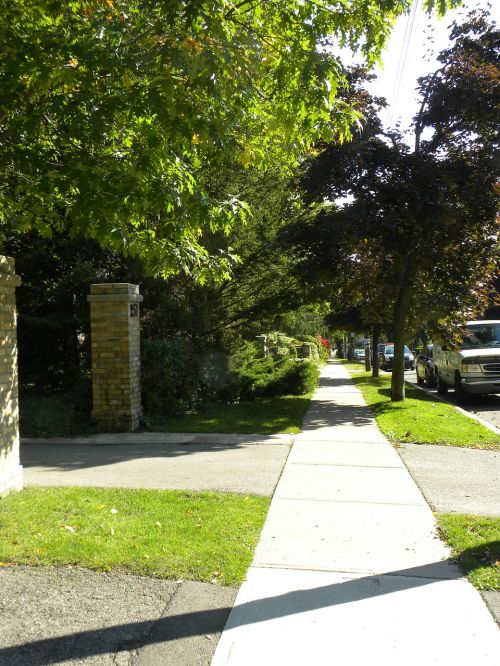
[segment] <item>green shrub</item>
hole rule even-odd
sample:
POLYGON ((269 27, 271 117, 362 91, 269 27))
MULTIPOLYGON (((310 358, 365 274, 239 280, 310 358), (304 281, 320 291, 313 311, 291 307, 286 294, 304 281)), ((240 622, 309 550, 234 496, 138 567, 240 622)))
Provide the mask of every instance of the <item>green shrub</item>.
POLYGON ((282 395, 302 395, 314 389, 318 381, 319 373, 316 362, 304 361, 289 357, 274 358, 269 356, 263 359, 255 342, 247 342, 233 355, 231 365, 234 378, 228 392, 238 399, 249 400, 259 397, 272 397, 282 395))
POLYGON ((267 344, 270 355, 274 358, 283 358, 287 357, 292 358, 297 358, 297 348, 300 344, 297 339, 285 335, 285 334, 278 332, 272 332, 267 334, 267 344))
POLYGON ((320 360, 325 363, 329 358, 329 352, 328 348, 323 345, 318 337, 307 335, 298 335, 297 340, 304 342, 308 342, 312 344, 312 348, 313 360, 320 360))
POLYGON ((210 390, 200 379, 198 369, 198 357, 189 341, 179 338, 171 339, 162 338, 150 340, 143 340, 141 355, 141 384, 143 409, 146 416, 163 416, 173 414, 181 414, 187 411, 200 408, 204 405, 211 394, 210 390))
POLYGON ((325 363, 329 360, 330 356, 330 349, 324 346, 323 344, 319 343, 319 352, 320 360, 324 363, 325 363))
POLYGON ((286 378, 287 388, 287 393, 293 395, 302 395, 314 391, 317 386, 320 374, 317 364, 310 361, 305 360, 295 363, 288 373, 286 378))

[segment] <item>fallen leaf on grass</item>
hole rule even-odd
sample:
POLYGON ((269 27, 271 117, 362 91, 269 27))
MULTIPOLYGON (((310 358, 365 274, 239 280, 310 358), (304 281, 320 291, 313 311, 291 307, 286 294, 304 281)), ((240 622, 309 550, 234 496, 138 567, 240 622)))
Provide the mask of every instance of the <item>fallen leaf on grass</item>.
POLYGON ((71 533, 75 533, 75 528, 69 525, 65 525, 64 528, 67 531, 71 533))
POLYGON ((110 511, 111 514, 117 514, 118 512, 118 510, 114 508, 113 507, 110 511))

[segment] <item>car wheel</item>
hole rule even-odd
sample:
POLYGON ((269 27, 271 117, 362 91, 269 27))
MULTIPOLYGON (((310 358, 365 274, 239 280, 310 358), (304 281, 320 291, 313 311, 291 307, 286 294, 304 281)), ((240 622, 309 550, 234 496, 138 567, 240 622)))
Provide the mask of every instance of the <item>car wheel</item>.
POLYGON ((418 373, 417 374, 417 384, 421 386, 424 385, 424 381, 418 373))
POLYGON ((455 379, 454 387, 456 400, 458 403, 462 404, 466 402, 468 398, 468 395, 464 389, 461 383, 461 379, 460 374, 457 373, 455 379))
POLYGON ((442 379, 438 373, 436 378, 437 382, 437 392, 442 395, 446 394, 448 391, 448 386, 442 379))
POLYGON ((430 376, 427 370, 426 369, 425 376, 425 386, 428 388, 430 388, 434 386, 435 385, 435 381, 433 377, 430 376))

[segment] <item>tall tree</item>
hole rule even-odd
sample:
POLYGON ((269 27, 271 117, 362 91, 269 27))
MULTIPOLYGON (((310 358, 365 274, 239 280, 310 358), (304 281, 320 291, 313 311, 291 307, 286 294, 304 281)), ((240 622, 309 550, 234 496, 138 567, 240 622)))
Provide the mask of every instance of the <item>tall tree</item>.
POLYGON ((300 233, 305 265, 310 266, 317 256, 337 286, 344 279, 349 286, 341 294, 355 293, 367 320, 373 316, 383 322, 388 313, 395 344, 395 355, 392 378, 392 400, 404 400, 404 345, 411 317, 431 303, 431 308, 423 316, 441 319, 442 325, 468 316, 483 304, 495 266, 498 231, 497 215, 498 209, 498 117, 500 109, 499 62, 500 32, 484 13, 475 13, 462 25, 455 25, 452 30, 453 46, 439 55, 442 66, 435 74, 420 81, 422 105, 415 123, 415 146, 412 151, 395 131, 385 137, 369 103, 368 121, 351 144, 330 144, 307 168, 305 182, 311 199, 322 204, 321 213, 300 233), (348 196, 348 202, 341 208, 323 203, 348 196), (357 282, 365 286, 366 291, 355 288, 357 282))
MULTIPOLYGON (((409 0, 291 1, 278 2, 207 0, 0 0, 0 220, 2 227, 19 232, 34 228, 46 236, 67 227, 73 235, 83 234, 112 249, 147 258, 152 271, 164 275, 181 270, 190 271, 201 280, 213 275, 227 276, 230 258, 223 254, 211 255, 200 241, 205 231, 226 232, 246 215, 246 205, 235 196, 212 197, 199 175, 207 165, 216 170, 227 164, 253 165, 263 169, 274 161, 293 162, 318 137, 347 137, 358 114, 337 95, 345 77, 339 59, 332 54, 331 43, 361 48, 370 63, 378 56, 395 18, 409 6, 409 0)), ((459 0, 438 0, 440 10, 457 4, 459 0)))

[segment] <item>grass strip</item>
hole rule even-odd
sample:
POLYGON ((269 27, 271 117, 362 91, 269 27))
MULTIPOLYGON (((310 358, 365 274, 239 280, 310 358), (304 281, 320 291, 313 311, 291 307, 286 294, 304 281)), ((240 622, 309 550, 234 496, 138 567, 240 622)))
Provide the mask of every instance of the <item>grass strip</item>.
POLYGON ((478 422, 462 414, 452 405, 436 400, 433 396, 407 384, 405 389, 406 397, 403 402, 391 402, 390 395, 391 376, 385 375, 373 378, 369 372, 361 371, 355 365, 345 364, 351 373, 353 382, 361 391, 372 411, 382 432, 392 441, 426 444, 433 444, 494 450, 500 450, 500 438, 494 433, 478 422))
POLYGON ((31 487, 0 499, 0 562, 36 565, 72 565, 97 570, 127 570, 132 573, 157 577, 222 583, 230 585, 242 582, 252 558, 270 502, 269 498, 225 493, 87 488, 49 488, 31 487))
POLYGON ((462 569, 472 584, 480 590, 500 590, 500 518, 471 515, 451 514, 439 514, 437 518, 439 528, 443 537, 451 547, 453 556, 456 557, 462 569))
POLYGON ((171 432, 237 433, 270 434, 295 434, 300 433, 304 416, 309 406, 312 393, 300 396, 282 396, 270 398, 261 398, 251 401, 232 404, 216 404, 202 411, 190 413, 180 417, 171 419, 165 422, 151 424, 150 429, 154 431, 171 432))

